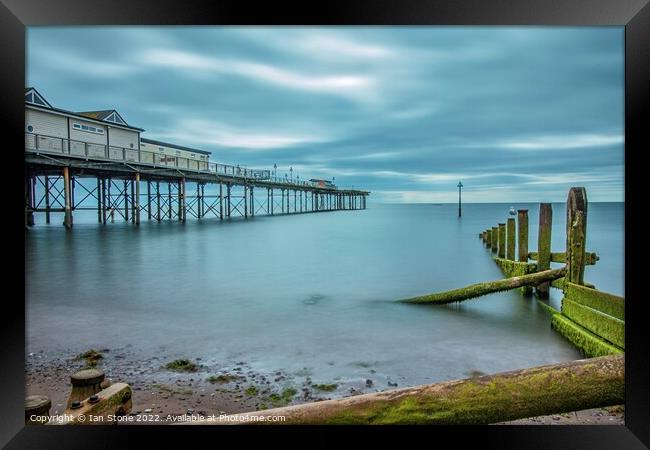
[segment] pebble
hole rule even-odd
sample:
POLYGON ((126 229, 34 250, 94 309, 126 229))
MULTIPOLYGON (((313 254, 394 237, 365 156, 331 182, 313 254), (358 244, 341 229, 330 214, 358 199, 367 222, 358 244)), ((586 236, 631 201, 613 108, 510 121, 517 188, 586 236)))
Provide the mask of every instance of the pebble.
POLYGON ((153 409, 151 408, 146 408, 144 411, 144 413, 149 414, 147 413, 152 413, 153 411, 153 409))
POLYGON ((373 385, 373 381, 370 379, 366 379, 365 383, 367 387, 371 387, 373 385))

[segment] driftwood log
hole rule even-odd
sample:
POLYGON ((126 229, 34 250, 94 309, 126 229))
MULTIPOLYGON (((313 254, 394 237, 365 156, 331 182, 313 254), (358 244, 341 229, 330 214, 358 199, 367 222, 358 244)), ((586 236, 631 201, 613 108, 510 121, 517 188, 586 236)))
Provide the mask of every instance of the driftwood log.
POLYGON ((487 424, 529 417, 623 404, 625 400, 624 373, 624 354, 561 363, 466 379, 399 389, 344 398, 227 416, 213 423, 218 424, 487 424), (284 421, 272 420, 283 415, 284 421))
POLYGON ((525 286, 537 285, 537 284, 554 280, 565 276, 566 272, 566 267, 563 268, 547 270, 530 274, 492 281, 474 284, 463 288, 400 300, 401 302, 412 303, 422 303, 443 304, 462 301, 501 291, 509 290, 525 286))

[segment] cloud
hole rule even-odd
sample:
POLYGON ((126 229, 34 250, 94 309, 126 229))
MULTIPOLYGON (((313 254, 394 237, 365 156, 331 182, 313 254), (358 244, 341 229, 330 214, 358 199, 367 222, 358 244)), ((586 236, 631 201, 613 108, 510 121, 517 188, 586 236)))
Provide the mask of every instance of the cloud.
POLYGON ((311 143, 327 141, 327 137, 323 136, 292 134, 287 134, 234 127, 228 124, 209 120, 183 118, 167 129, 162 129, 155 133, 158 138, 172 140, 176 142, 189 143, 205 147, 214 146, 252 150, 265 150, 282 148, 311 143))
POLYGON ((622 134, 578 134, 576 135, 557 135, 539 136, 521 140, 515 139, 498 143, 495 145, 506 149, 519 150, 557 150, 599 147, 620 144, 624 144, 624 138, 622 134))
POLYGON ((168 67, 192 72, 197 70, 223 74, 234 75, 279 86, 290 89, 331 94, 354 98, 359 98, 374 87, 374 80, 367 76, 354 74, 320 75, 312 75, 284 69, 267 64, 233 59, 223 59, 187 52, 174 50, 154 49, 147 51, 141 55, 140 60, 143 64, 162 67, 168 67))

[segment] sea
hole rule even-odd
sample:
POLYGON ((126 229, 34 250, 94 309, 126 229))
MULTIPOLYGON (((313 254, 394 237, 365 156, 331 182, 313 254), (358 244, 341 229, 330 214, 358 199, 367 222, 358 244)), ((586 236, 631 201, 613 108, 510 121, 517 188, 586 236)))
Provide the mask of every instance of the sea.
MULTIPOLYGON (((510 206, 529 209, 530 251, 536 250, 539 204, 464 204, 461 219, 456 204, 375 204, 370 196, 366 210, 268 216, 220 221, 216 218, 142 222, 139 227, 118 221, 101 226, 94 211, 76 212, 74 229, 65 231, 61 214, 53 214, 49 226, 38 213, 36 226, 25 233, 26 352, 75 354, 91 348, 128 347, 143 356, 154 354, 166 359, 188 358, 227 368, 241 360, 260 372, 310 373, 314 383, 355 383, 371 378, 378 390, 392 385, 409 386, 578 359, 582 355, 550 326, 550 316, 536 299, 523 296, 517 291, 502 292, 451 305, 411 305, 396 300, 503 278, 478 233, 507 219, 510 206)), ((624 296, 624 203, 591 203, 588 208, 587 250, 599 254, 598 264, 586 268, 585 280, 606 292, 624 296)), ((552 250, 557 252, 565 250, 565 203, 553 203, 552 250)), ((560 307, 561 291, 551 288, 550 306, 560 307)))

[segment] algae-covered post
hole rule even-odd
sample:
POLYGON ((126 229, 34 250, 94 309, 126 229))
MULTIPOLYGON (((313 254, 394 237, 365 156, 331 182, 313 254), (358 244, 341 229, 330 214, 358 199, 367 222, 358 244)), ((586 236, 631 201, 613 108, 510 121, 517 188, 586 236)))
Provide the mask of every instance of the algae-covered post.
MULTIPOLYGON (((552 203, 540 203, 538 242, 538 257, 537 264, 540 271, 550 268, 551 252, 552 209, 552 203)), ((549 283, 542 283, 536 287, 536 293, 539 298, 548 298, 549 292, 549 283)))
POLYGON ((528 209, 519 209, 518 212, 517 222, 518 228, 518 261, 523 262, 528 262, 528 209))
POLYGON ((491 229, 489 229, 484 232, 485 238, 485 242, 487 246, 487 247, 491 247, 491 229))
POLYGON ((515 259, 515 219, 510 217, 507 221, 507 240, 506 255, 506 259, 514 261, 515 259))
POLYGON ((506 224, 504 223, 499 223, 498 226, 498 257, 503 258, 505 258, 506 236, 506 224))
POLYGON ((585 249, 587 217, 587 204, 586 189, 574 187, 570 189, 567 202, 567 233, 566 256, 567 272, 566 281, 580 285, 584 284, 585 253, 585 249))
POLYGON ((492 227, 491 230, 491 250, 493 253, 497 252, 498 246, 498 227, 492 227))

